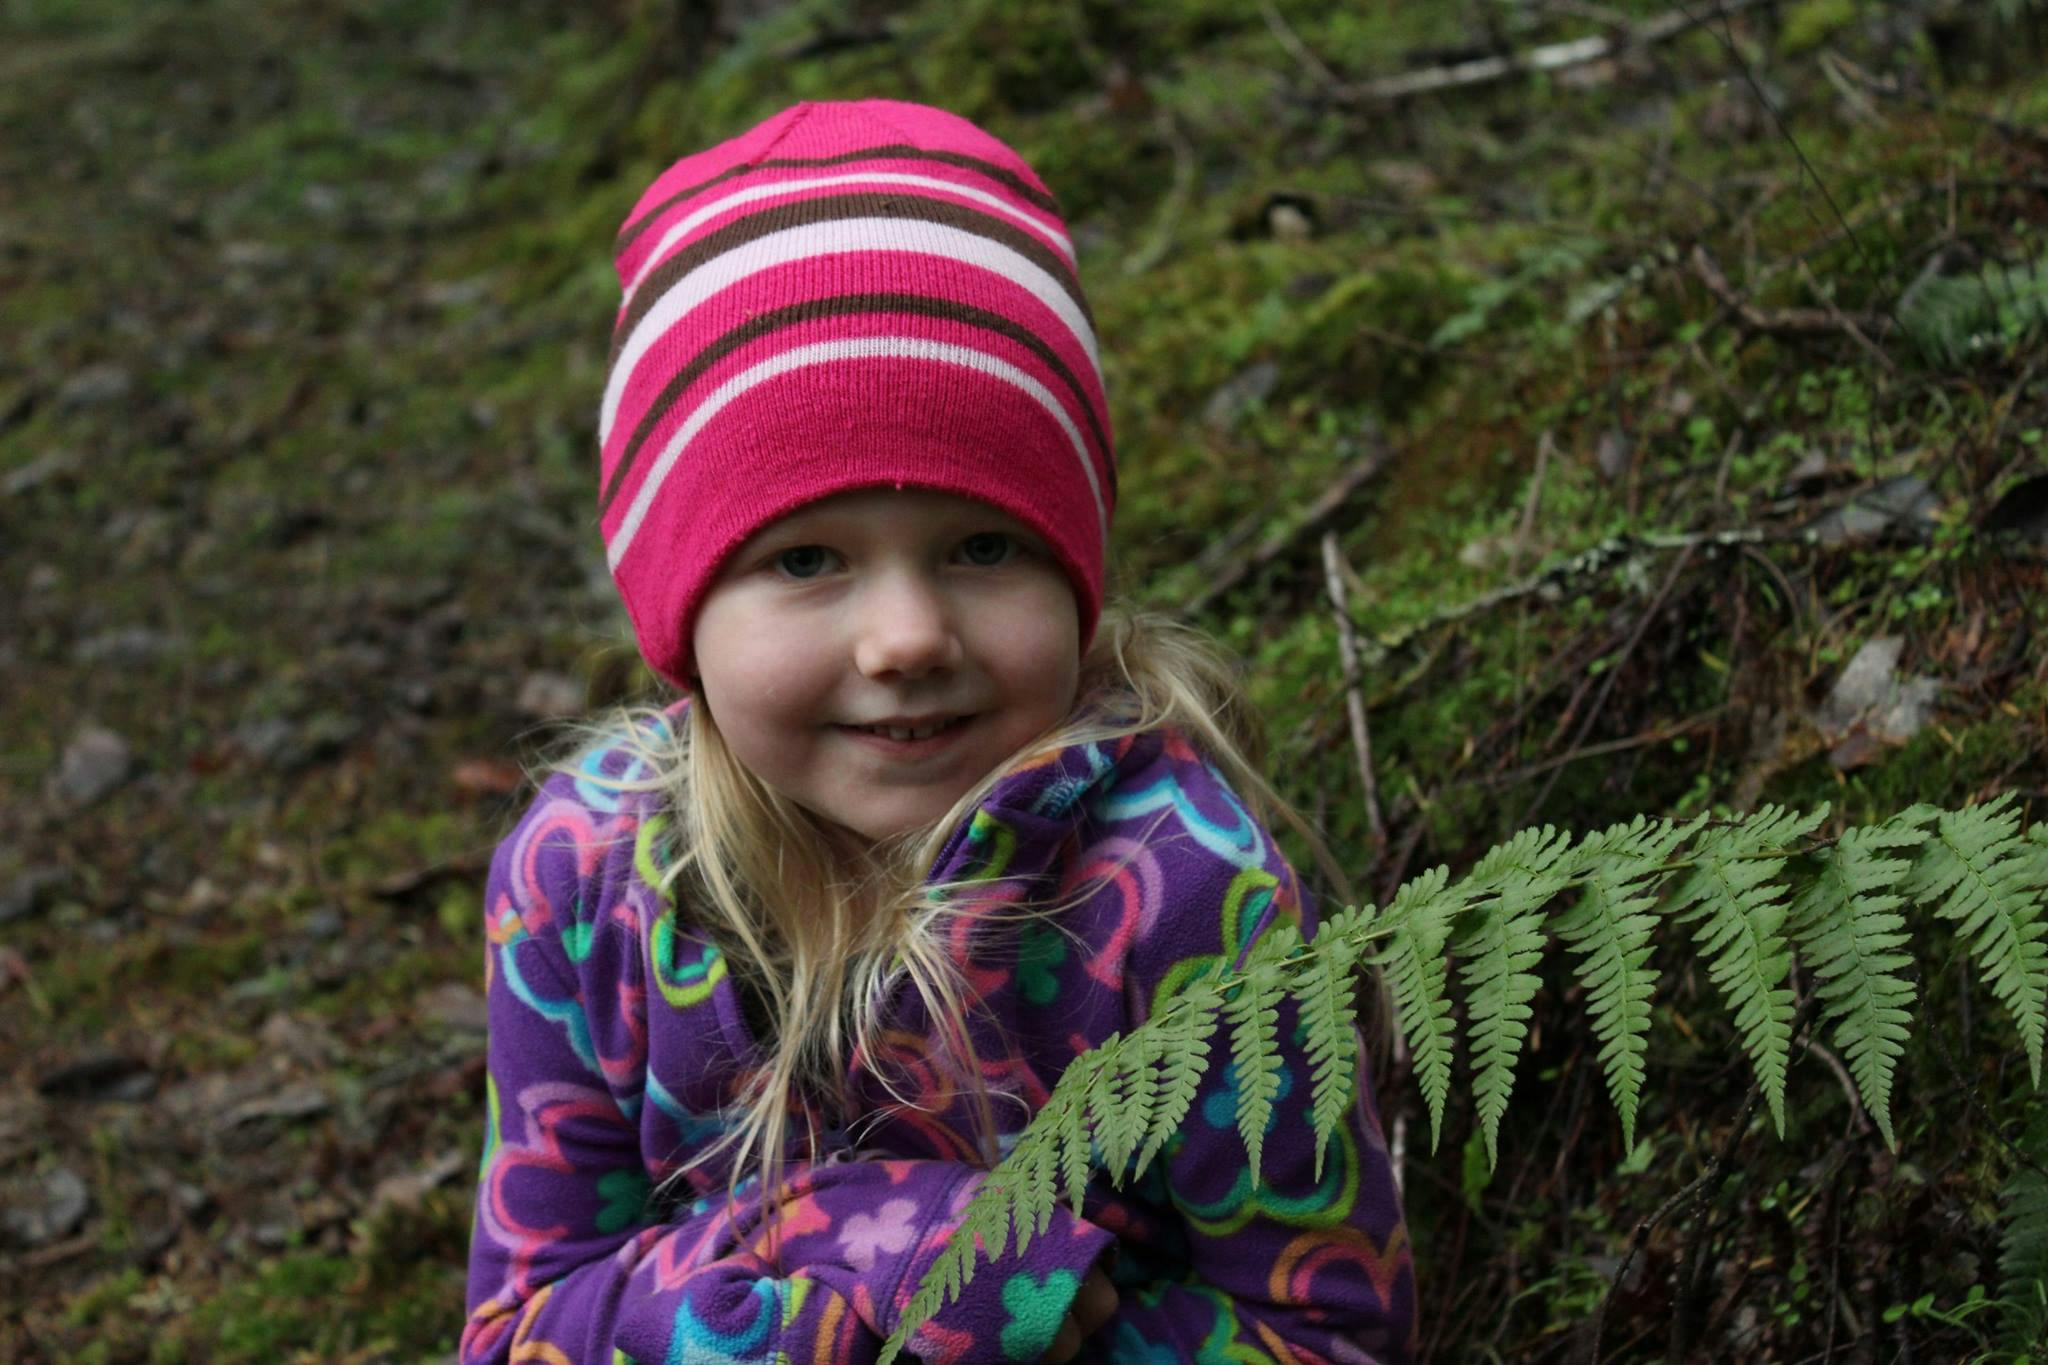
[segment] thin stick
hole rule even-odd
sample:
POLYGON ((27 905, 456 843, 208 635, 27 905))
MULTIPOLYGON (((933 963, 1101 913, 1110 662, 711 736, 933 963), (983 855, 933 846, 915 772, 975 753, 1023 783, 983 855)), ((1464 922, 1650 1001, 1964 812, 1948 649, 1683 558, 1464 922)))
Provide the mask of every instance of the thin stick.
POLYGON ((1601 1343, 1615 1291, 1624 1284, 1633 1262, 1658 1224, 1687 1200, 1696 1198, 1703 1203, 1710 1193, 1709 1186, 1718 1187, 1722 1168, 1749 1122, 1761 1093, 1760 1085, 1753 1082, 1728 1139, 1707 1169, 1669 1197, 1634 1228, 1626 1253, 1617 1269, 1609 1291, 1603 1298, 1600 1314, 1596 1320, 1589 1356, 1589 1365, 1598 1365, 1601 1358, 1601 1343))
POLYGON ((1197 613, 1233 589, 1258 570, 1291 552, 1300 541, 1320 530, 1366 485, 1378 477, 1391 463, 1395 455, 1376 431, 1366 433, 1370 448, 1318 496, 1316 500, 1285 528, 1264 540, 1249 554, 1229 564, 1181 610, 1190 616, 1197 613))
POLYGON ((1341 89, 1344 83, 1314 51, 1308 47, 1287 23, 1272 0, 1259 0, 1261 15, 1273 36, 1297 63, 1324 89, 1330 91, 1341 89))
POLYGON ((1859 332, 1858 327, 1879 328, 1887 321, 1874 315, 1852 318, 1837 308, 1789 308, 1764 311, 1737 291, 1703 245, 1695 244, 1691 259, 1695 272, 1719 301, 1728 307, 1753 332, 1783 336, 1847 334, 1870 346, 1868 338, 1859 332))
MULTIPOLYGON (((1582 744, 1603 709, 1615 683, 1654 619, 1661 610, 1694 554, 1695 547, 1689 546, 1682 550, 1659 589, 1639 619, 1631 636, 1608 670, 1602 686, 1579 726, 1573 745, 1574 752, 1582 744)), ((1530 825, 1549 795, 1562 771, 1562 767, 1555 769, 1523 815, 1518 827, 1530 825)))
POLYGON ((1345 683, 1347 712, 1356 761, 1360 773, 1373 862, 1377 863, 1386 847, 1386 833, 1377 791, 1368 721, 1360 686, 1361 676, 1357 644, 1344 581, 1342 555, 1335 531, 1325 531, 1321 543, 1327 592, 1334 610, 1338 633, 1338 649, 1345 683))
MULTIPOLYGON (((1621 36, 1600 35, 1539 46, 1519 52, 1492 56, 1335 87, 1331 93, 1348 104, 1388 104, 1419 95, 1492 84, 1520 73, 1558 71, 1587 64, 1668 41, 1704 24, 1707 19, 1676 9, 1638 24, 1621 36)), ((1750 8, 1765 0, 1727 0, 1719 12, 1726 14, 1750 8)))

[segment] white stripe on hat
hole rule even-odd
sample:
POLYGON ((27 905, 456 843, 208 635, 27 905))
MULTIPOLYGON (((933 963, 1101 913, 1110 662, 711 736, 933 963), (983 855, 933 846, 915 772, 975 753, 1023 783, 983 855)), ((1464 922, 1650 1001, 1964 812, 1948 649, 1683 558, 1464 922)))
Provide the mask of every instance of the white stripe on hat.
POLYGON ((913 186, 954 194, 973 200, 1025 224, 1060 252, 1072 266, 1075 262, 1074 250, 1065 234, 1016 206, 1009 200, 977 188, 934 177, 888 172, 865 172, 826 177, 773 182, 748 187, 699 208, 666 230, 624 289, 627 305, 642 282, 677 242, 707 220, 750 202, 780 195, 841 186, 883 184, 913 186))
POLYGON ((642 480, 622 521, 608 541, 608 567, 616 574, 662 484, 692 439, 722 408, 752 388, 788 372, 809 366, 873 358, 904 358, 958 365, 1007 382, 1029 395, 1054 417, 1068 438, 1088 482, 1098 516, 1099 543, 1107 543, 1108 516, 1096 470, 1081 432, 1053 393, 1031 375, 1002 358, 968 347, 916 337, 839 338, 796 348, 771 357, 730 378, 706 396, 666 444, 642 480))
POLYGON ((889 251, 939 256, 987 270, 1026 290, 1059 317, 1086 353, 1101 383, 1099 353, 1093 328, 1072 297, 1051 274, 1014 249, 966 230, 921 219, 860 218, 827 220, 770 233, 706 261, 677 280, 641 318, 612 363, 600 411, 599 446, 608 446, 628 382, 648 350, 694 308, 725 288, 765 269, 826 255, 889 251))

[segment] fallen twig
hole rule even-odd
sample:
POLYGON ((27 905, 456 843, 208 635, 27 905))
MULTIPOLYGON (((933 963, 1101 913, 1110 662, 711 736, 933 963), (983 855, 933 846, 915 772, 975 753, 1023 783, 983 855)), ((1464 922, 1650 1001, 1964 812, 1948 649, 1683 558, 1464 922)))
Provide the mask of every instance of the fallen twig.
POLYGON ((1321 544, 1327 589, 1334 611, 1338 634, 1338 649, 1345 682, 1347 713, 1363 792, 1372 860, 1376 863, 1385 850, 1386 834, 1377 791, 1367 717, 1361 693, 1361 673, 1354 626, 1350 616, 1344 583, 1341 551, 1335 531, 1325 531, 1321 544))
MULTIPOLYGON (((1688 546, 1682 550, 1657 592, 1640 616, 1631 635, 1607 670, 1600 690, 1580 723, 1568 756, 1578 756, 1583 752, 1580 748, 1604 707, 1618 678, 1655 617, 1662 609, 1698 547, 1688 546)), ((1517 828, 1529 826, 1552 791, 1564 765, 1554 768, 1518 824, 1517 828)))
POLYGON ((1694 269, 1708 289, 1753 332, 1783 336, 1814 335, 1849 335, 1869 347, 1872 343, 1856 329, 1881 330, 1889 320, 1870 314, 1847 315, 1837 308, 1789 308, 1764 311, 1736 290, 1703 245, 1695 245, 1692 255, 1694 269))
POLYGON ((1171 247, 1174 232, 1194 187, 1196 155, 1192 145, 1168 107, 1162 104, 1158 110, 1156 120, 1158 132, 1174 155, 1174 176, 1172 185, 1155 218, 1152 230, 1145 244, 1125 258, 1121 268, 1126 277, 1141 274, 1159 262, 1171 247))
POLYGON ((1332 96, 1347 104, 1374 104, 1394 102, 1419 95, 1492 84, 1517 74, 1564 70, 1660 44, 1680 36, 1703 24, 1707 17, 1719 17, 1753 7, 1766 0, 1728 0, 1715 15, 1701 17, 1677 9, 1649 19, 1618 36, 1604 34, 1545 45, 1515 53, 1500 54, 1356 83, 1339 85, 1331 89, 1332 96))
POLYGON ((1772 543, 1815 544, 1818 538, 1809 530, 1775 531, 1754 526, 1716 532, 1642 535, 1625 534, 1608 539, 1562 561, 1539 568, 1523 579, 1440 611, 1394 635, 1366 640, 1363 645, 1368 667, 1381 655, 1406 649, 1417 638, 1527 596, 1562 592, 1566 583, 1603 571, 1618 561, 1638 553, 1694 549, 1715 550, 1772 543))
POLYGON ((1334 482, 1292 524, 1261 542, 1250 554, 1231 563, 1183 608, 1189 614, 1197 613, 1242 582, 1253 573, 1293 550, 1301 540, 1324 529, 1329 520, 1363 487, 1379 476, 1391 462, 1394 456, 1375 431, 1368 438, 1372 447, 1334 482))
POLYGON ((1596 1320, 1588 1360, 1591 1365, 1597 1365, 1601 1358, 1601 1343, 1615 1291, 1623 1285, 1634 1261, 1659 1223, 1689 1199, 1703 1204, 1719 1186, 1724 1165, 1747 1127, 1761 1093, 1761 1086, 1753 1082, 1726 1142, 1706 1170, 1671 1195, 1646 1218, 1639 1222, 1631 1235, 1628 1248, 1617 1268, 1596 1320))

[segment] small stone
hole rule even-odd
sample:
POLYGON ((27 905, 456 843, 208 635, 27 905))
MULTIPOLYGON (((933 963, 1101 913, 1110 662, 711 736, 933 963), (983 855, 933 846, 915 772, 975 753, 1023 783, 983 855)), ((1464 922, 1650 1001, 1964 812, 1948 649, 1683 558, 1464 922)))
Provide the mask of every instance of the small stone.
POLYGON ((74 374, 58 389, 57 400, 60 405, 74 408, 104 405, 116 402, 128 396, 134 385, 133 375, 120 365, 108 362, 86 366, 74 374))
POLYGON ((488 1028, 487 1006, 483 996, 472 987, 459 982, 448 982, 423 992, 418 999, 418 1007, 424 1018, 457 1032, 484 1034, 488 1028))
POLYGON ((52 903, 56 894, 70 879, 63 869, 53 866, 39 866, 30 868, 9 880, 0 891, 0 924, 26 917, 52 903))
POLYGON ((461 1172, 469 1162, 462 1151, 449 1151, 421 1168, 382 1179, 373 1190, 367 1216, 373 1218, 387 1209, 416 1207, 425 1194, 461 1172))
POLYGON ((1596 444, 1595 455, 1596 466, 1603 477, 1610 482, 1618 481, 1627 473, 1632 463, 1633 446, 1626 433, 1619 428, 1611 427, 1602 432, 1596 444))
POLYGON ((300 921, 301 928, 309 937, 320 940, 330 940, 340 935, 344 926, 343 918, 336 910, 322 907, 308 912, 300 921))
POLYGON ((230 742, 255 763, 268 767, 282 759, 292 745, 294 734, 291 722, 281 717, 255 717, 242 721, 230 734, 230 742))
POLYGON ((215 1203, 209 1191, 199 1186, 183 1181, 174 1181, 170 1188, 170 1194, 176 1205, 188 1216, 199 1214, 211 1207, 215 1203))
POLYGON ((89 806, 119 788, 128 778, 132 761, 128 745, 118 734, 102 727, 87 725, 78 731, 64 751, 55 780, 56 790, 60 796, 77 807, 89 806))
POLYGON ((39 1093, 48 1098, 101 1101, 110 1100, 129 1101, 147 1098, 157 1089, 157 1078, 145 1060, 113 1048, 94 1048, 48 1070, 37 1077, 36 1086, 39 1093))
POLYGON ((1262 401, 1275 390, 1279 377, 1279 366, 1271 360, 1263 360, 1254 363, 1226 382, 1212 393, 1203 410, 1203 422, 1213 429, 1221 430, 1229 427, 1253 405, 1262 401))
POLYGON ((134 665, 150 662, 169 651, 177 642, 173 636, 143 627, 131 627, 99 633, 81 640, 72 648, 75 662, 90 664, 134 665))
POLYGON ((578 680, 561 673, 540 671, 528 674, 521 683, 515 702, 516 709, 522 714, 541 719, 550 719, 573 716, 581 713, 585 707, 585 687, 578 680))
POLYGON ((75 452, 60 450, 46 453, 11 471, 0 482, 0 493, 10 497, 22 494, 50 479, 71 472, 81 463, 75 452))
POLYGON ((0 1228, 17 1247, 34 1248, 52 1243, 74 1231, 83 1220, 91 1203, 87 1187, 79 1176, 67 1168, 58 1167, 41 1174, 9 1183, 0 1199, 0 1228))
POLYGON ((313 1117, 330 1109, 333 1101, 324 1088, 311 1080, 288 1083, 269 1094, 259 1096, 236 1105, 221 1116, 217 1125, 220 1129, 230 1129, 246 1124, 266 1120, 292 1121, 313 1117))

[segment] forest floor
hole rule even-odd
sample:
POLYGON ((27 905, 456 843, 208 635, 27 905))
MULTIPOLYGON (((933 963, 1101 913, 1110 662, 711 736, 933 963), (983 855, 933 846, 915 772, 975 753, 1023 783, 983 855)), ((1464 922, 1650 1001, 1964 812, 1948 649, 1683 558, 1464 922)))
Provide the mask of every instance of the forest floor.
MULTIPOLYGON (((1063 201, 1103 336, 1124 483, 1116 552, 1125 593, 1200 622, 1244 653, 1283 791, 1325 828, 1362 896, 1475 855, 1525 825, 1831 803, 1830 827, 2016 792, 2030 821, 2048 811, 2048 78, 2040 7, 1842 0, 1311 5, 1304 0, 948 0, 730 5, 726 28, 693 39, 659 3, 9 0, 0 13, 0 906, 0 1360, 435 1361, 453 1355, 483 1111, 480 880, 561 719, 648 694, 594 535, 595 413, 616 289, 606 250, 631 199, 662 165, 796 99, 882 94, 943 104, 984 121, 1023 150, 1063 201), (1348 727, 1332 578, 1361 636, 1370 788, 1348 727), (1606 38, 1595 59, 1457 84, 1490 57, 1606 38), (1419 71, 1450 84, 1417 94, 1384 83, 1419 71)), ((1493 1173, 1460 1093, 1437 1151, 1404 1076, 1383 1076, 1383 1109, 1406 1132, 1407 1189, 1430 1358, 1603 1359, 1957 1359, 1997 1346, 1998 1192, 2033 1104, 2012 1021, 1935 941, 1888 1152, 1819 1038, 1801 1035, 1784 1140, 1745 1103, 1748 1071, 1702 972, 1667 950, 1637 1145, 1625 1151, 1569 982, 1545 990, 1493 1173)))

